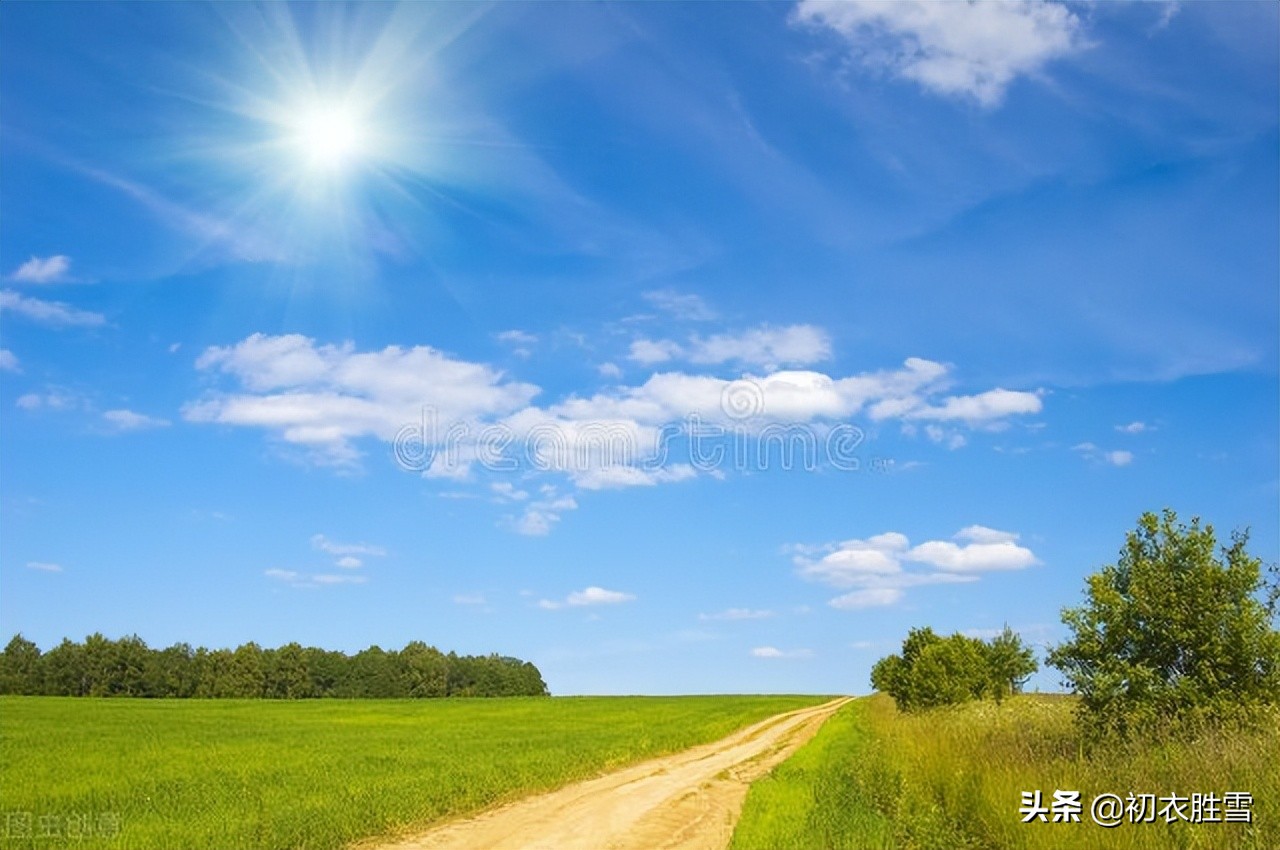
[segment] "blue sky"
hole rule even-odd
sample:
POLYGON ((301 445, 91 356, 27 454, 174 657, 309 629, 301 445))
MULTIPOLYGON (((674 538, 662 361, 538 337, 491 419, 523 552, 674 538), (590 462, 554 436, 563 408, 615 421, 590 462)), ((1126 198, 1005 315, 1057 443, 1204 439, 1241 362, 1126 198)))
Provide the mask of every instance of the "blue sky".
POLYGON ((270 6, 4 4, 0 9, 0 170, 0 626, 49 647, 65 636, 139 634, 152 645, 304 642, 348 651, 421 639, 449 650, 510 653, 538 663, 554 693, 867 692, 869 667, 917 624, 986 635, 1007 622, 1037 644, 1064 638, 1058 611, 1079 601, 1084 576, 1112 560, 1140 512, 1168 507, 1228 530, 1251 527, 1254 554, 1280 558, 1278 463, 1278 24, 1275 4, 801 4, 270 6))

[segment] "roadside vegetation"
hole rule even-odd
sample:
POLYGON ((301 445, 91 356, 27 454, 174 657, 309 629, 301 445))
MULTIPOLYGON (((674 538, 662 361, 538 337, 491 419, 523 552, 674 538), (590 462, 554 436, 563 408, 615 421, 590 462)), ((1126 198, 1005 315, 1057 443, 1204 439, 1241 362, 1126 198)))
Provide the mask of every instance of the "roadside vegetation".
POLYGON ((717 696, 395 701, 90 700, 47 697, 0 697, 0 847, 33 850, 62 847, 144 850, 255 848, 341 848, 364 838, 412 832, 442 818, 476 811, 532 792, 552 788, 630 763, 714 740, 774 714, 822 702, 818 697, 717 696), (45 824, 58 828, 59 838, 40 834, 45 824), (114 824, 115 835, 93 831, 114 824))
POLYGON ((1235 534, 1220 551, 1212 526, 1183 525, 1169 512, 1142 515, 1116 560, 1087 579, 1084 604, 1062 612, 1071 637, 1048 652, 1047 661, 1062 672, 1074 695, 1017 695, 1018 676, 993 675, 995 657, 1033 661, 1008 630, 989 645, 957 634, 945 639, 927 628, 910 630, 901 653, 884 658, 873 667, 872 683, 881 693, 848 705, 802 750, 751 789, 734 840, 734 850, 805 848, 1025 848, 1029 850, 1079 848, 1258 850, 1280 847, 1280 633, 1274 628, 1280 585, 1265 583, 1260 560, 1247 553, 1247 534, 1235 534), (1088 806, 1100 794, 1153 795, 1151 818, 1143 808, 1110 829, 1093 823, 1088 806), (1054 822, 1051 809, 1057 791, 1079 792, 1079 821, 1054 822), (1249 794, 1248 804, 1227 805, 1224 797, 1233 791, 1249 794), (1046 817, 1028 813, 1043 805, 1046 817))
POLYGON ((964 848, 1027 850, 1166 850, 1183 847, 1210 850, 1273 850, 1280 845, 1280 715, 1272 712, 1269 723, 1246 726, 1207 726, 1193 733, 1183 726, 1175 734, 1143 736, 1088 750, 1083 747, 1075 715, 1080 703, 1076 697, 1032 694, 1017 696, 1003 702, 981 701, 917 712, 900 712, 889 697, 880 694, 845 705, 802 750, 751 787, 731 850, 957 850, 964 848), (1252 823, 1123 823, 1111 830, 1091 823, 1087 806, 1079 823, 1022 823, 1022 793, 1042 790, 1046 806, 1058 789, 1078 791, 1086 802, 1103 793, 1193 794, 1238 790, 1252 792, 1252 823))

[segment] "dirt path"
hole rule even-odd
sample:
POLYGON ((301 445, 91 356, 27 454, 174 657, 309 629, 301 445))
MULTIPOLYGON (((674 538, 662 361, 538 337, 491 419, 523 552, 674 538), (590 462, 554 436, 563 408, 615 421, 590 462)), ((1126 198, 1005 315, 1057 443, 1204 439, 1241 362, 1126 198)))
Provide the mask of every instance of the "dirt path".
POLYGON ((721 850, 728 845, 750 783, 795 752, 848 699, 838 699, 826 704, 781 714, 739 731, 719 741, 627 767, 616 772, 502 806, 469 819, 448 823, 418 836, 382 846, 381 850, 688 850, 721 850))

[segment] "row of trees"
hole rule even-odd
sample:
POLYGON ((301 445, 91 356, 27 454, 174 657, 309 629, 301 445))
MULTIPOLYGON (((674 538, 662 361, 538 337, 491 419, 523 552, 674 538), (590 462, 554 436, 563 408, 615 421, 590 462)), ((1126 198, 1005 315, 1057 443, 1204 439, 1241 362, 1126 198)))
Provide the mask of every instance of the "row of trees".
POLYGON ((928 627, 912 629, 904 642, 902 652, 882 659, 873 667, 871 674, 873 687, 891 696, 903 711, 962 702, 990 696, 998 702, 1008 695, 1020 692, 1027 679, 1038 667, 1033 651, 1006 625, 1001 633, 988 642, 958 633, 943 638, 928 627))
POLYGON ((397 651, 374 646, 352 655, 293 643, 267 650, 250 641, 234 650, 194 648, 184 642, 157 651, 135 635, 114 640, 93 633, 80 644, 66 639, 46 653, 19 634, 0 652, 0 694, 198 698, 425 698, 455 696, 544 696, 549 692, 536 665, 507 656, 459 656, 416 641, 397 651))
MULTIPOLYGON (((1062 611, 1071 638, 1048 650, 1047 663, 1061 671, 1069 688, 1081 696, 1081 721, 1090 732, 1127 732, 1185 720, 1210 720, 1247 715, 1260 707, 1280 705, 1280 633, 1273 625, 1280 603, 1280 571, 1273 565, 1267 582, 1261 560, 1247 553, 1248 533, 1236 533, 1220 552, 1213 528, 1194 518, 1189 526, 1179 523, 1173 510, 1144 514, 1128 536, 1117 560, 1086 579, 1085 604, 1062 611)), ((904 711, 1018 691, 1020 680, 1036 669, 1033 655, 1008 629, 988 645, 957 634, 943 639, 927 628, 911 630, 900 654, 881 659, 872 669, 872 686, 891 695, 904 711)))

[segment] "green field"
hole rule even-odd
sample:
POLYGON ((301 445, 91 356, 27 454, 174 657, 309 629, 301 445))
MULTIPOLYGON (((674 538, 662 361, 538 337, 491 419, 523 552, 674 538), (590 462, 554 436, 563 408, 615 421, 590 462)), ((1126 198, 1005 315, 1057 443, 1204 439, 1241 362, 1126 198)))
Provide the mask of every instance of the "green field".
POLYGON ((549 788, 630 762, 715 739, 770 715, 823 701, 816 697, 726 696, 383 701, 152 700, 0 697, 0 846, 6 848, 191 848, 337 848, 363 838, 411 831, 438 819, 483 808, 530 791, 549 788))
POLYGON ((847 704, 802 750, 751 788, 732 845, 733 850, 788 850, 1013 848, 1056 850, 1067 848, 1154 850, 1181 848, 1273 850, 1280 846, 1280 724, 1248 731, 1210 730, 1195 736, 1104 747, 1086 755, 1073 722, 1074 698, 1032 695, 1016 697, 999 706, 986 700, 913 714, 899 714, 890 699, 880 695, 847 704), (1021 792, 1037 789, 1050 801, 1055 789, 1078 790, 1086 801, 1101 793, 1149 793, 1159 795, 1247 791, 1253 794, 1253 823, 1123 823, 1111 830, 1090 823, 1087 806, 1080 823, 1020 823, 1021 792))

